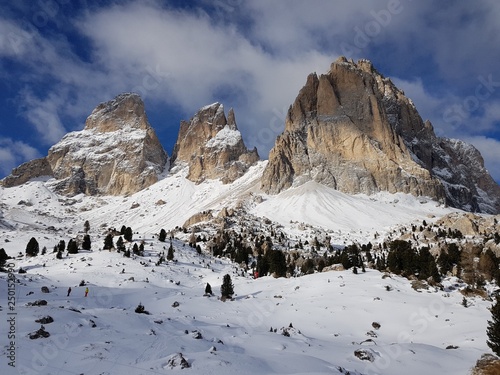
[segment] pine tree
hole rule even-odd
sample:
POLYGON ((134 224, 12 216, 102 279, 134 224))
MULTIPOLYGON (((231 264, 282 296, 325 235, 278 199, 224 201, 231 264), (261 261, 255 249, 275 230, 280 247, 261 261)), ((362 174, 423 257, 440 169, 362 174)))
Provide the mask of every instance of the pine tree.
POLYGON ((213 295, 211 286, 208 282, 205 289, 205 294, 208 295, 213 295))
POLYGON ((471 286, 475 287, 477 280, 477 273, 475 268, 474 259, 474 255, 471 251, 467 251, 463 250, 461 253, 460 264, 462 271, 462 277, 465 282, 471 286))
POLYGON ((167 258, 167 260, 172 261, 174 258, 174 252, 172 244, 171 243, 168 249, 167 258))
POLYGON ((123 234, 125 240, 128 240, 126 241, 131 242, 133 237, 133 233, 131 228, 129 227, 127 227, 123 234))
POLYGON ((234 286, 233 286, 231 278, 229 274, 225 274, 223 278, 223 283, 221 286, 221 294, 223 298, 230 298, 233 296, 234 292, 234 286))
POLYGON ((277 277, 285 277, 287 268, 286 263, 286 257, 281 250, 269 250, 265 256, 268 260, 269 266, 269 272, 277 277))
POLYGON ((64 240, 60 240, 57 246, 58 246, 58 250, 62 252, 64 252, 66 248, 66 244, 64 240))
POLYGON ((6 262, 7 260, 11 258, 8 256, 3 248, 0 248, 0 272, 1 272, 5 271, 4 266, 5 268, 6 262))
POLYGON ((109 234, 105 237, 103 249, 105 250, 109 250, 113 248, 114 247, 113 240, 113 236, 110 234, 109 234))
POLYGON ((84 224, 84 232, 87 234, 89 232, 90 228, 90 224, 88 220, 86 220, 84 224))
POLYGON ((39 245, 37 241, 33 236, 28 243, 26 249, 26 255, 29 256, 37 256, 37 255, 39 251, 39 245))
POLYGON ((116 244, 117 250, 118 252, 125 251, 124 241, 123 240, 122 236, 120 236, 117 241, 116 244))
POLYGON ((70 239, 68 243, 68 248, 67 246, 68 253, 73 254, 77 254, 78 252, 78 246, 76 242, 72 239, 70 239))
POLYGON ((495 294, 495 304, 489 309, 492 315, 492 320, 488 321, 487 332, 488 339, 486 344, 492 349, 495 354, 500 355, 500 298, 499 294, 495 294))
POLYGON ((83 250, 90 250, 91 248, 91 243, 90 236, 87 234, 85 234, 83 238, 82 247, 83 250))
POLYGON ((163 228, 160 230, 159 237, 159 241, 161 242, 165 242, 166 238, 166 232, 163 228))
POLYGON ((134 244, 132 249, 134 254, 139 255, 140 255, 139 248, 137 244, 138 243, 134 243, 134 244))

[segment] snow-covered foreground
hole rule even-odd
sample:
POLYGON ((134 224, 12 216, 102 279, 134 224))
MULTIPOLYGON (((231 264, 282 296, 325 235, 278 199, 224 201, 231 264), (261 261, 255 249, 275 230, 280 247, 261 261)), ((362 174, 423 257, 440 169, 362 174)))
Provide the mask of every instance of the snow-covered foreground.
POLYGON ((487 348, 485 332, 489 302, 476 298, 467 309, 461 305, 462 295, 457 291, 415 291, 408 280, 397 277, 383 278, 380 272, 372 270, 356 275, 349 271, 324 273, 290 279, 265 277, 255 280, 238 272, 229 262, 199 255, 192 249, 174 240, 176 263, 154 265, 165 244, 152 239, 146 239, 146 257, 126 258, 115 252, 97 251, 72 255, 62 260, 55 260, 53 254, 13 262, 16 269, 23 267, 29 273, 17 275, 15 316, 16 370, 9 368, 5 360, 7 354, 7 275, 1 274, 2 320, 0 335, 2 346, 2 373, 41 374, 164 374, 172 371, 167 363, 175 353, 182 353, 192 368, 183 371, 199 374, 334 374, 349 370, 351 374, 465 374, 487 348), (233 301, 222 302, 216 296, 203 297, 206 282, 212 285, 214 293, 219 294, 222 276, 227 273, 232 275, 236 294, 233 301), (31 340, 28 335, 41 327, 35 320, 50 315, 55 321, 44 325, 50 337, 31 340), (366 356, 373 356, 374 362, 360 360, 353 353, 362 348, 366 356), (133 312, 139 303, 143 304, 150 315, 133 312), (29 306, 25 304, 42 299, 47 301, 47 306, 29 306), (81 280, 87 281, 90 293, 84 298, 84 287, 78 287, 81 280), (41 286, 47 286, 51 293, 41 293, 41 286), (381 325, 377 330, 371 324, 375 322, 381 325), (66 297, 69 285, 73 293, 66 297), (283 335, 283 328, 287 329, 289 336, 283 335))

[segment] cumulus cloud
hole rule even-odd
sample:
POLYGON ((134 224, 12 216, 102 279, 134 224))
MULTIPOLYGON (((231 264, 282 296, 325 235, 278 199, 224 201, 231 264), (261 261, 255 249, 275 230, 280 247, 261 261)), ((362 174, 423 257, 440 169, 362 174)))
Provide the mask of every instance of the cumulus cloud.
POLYGON ((31 160, 40 157, 39 153, 36 149, 25 143, 21 141, 17 141, 7 138, 0 137, 0 172, 2 175, 6 175, 10 173, 12 169, 27 160, 31 160))
MULTIPOLYGON (((147 74, 158 98, 179 105, 189 114, 205 104, 225 98, 230 99, 228 105, 234 106, 240 127, 250 145, 259 147, 262 155, 266 155, 279 131, 268 125, 275 117, 276 111, 282 112, 284 107, 288 107, 310 72, 315 70, 326 71, 333 57, 314 50, 289 59, 268 52, 261 45, 253 43, 231 23, 215 23, 205 12, 190 12, 158 8, 154 6, 144 7, 133 3, 126 6, 115 6, 93 15, 81 23, 81 30, 93 41, 95 57, 111 71, 119 71, 123 74, 132 77, 142 70, 152 71, 151 77, 147 74), (260 131, 264 127, 266 136, 260 131)), ((148 96, 148 88, 139 81, 138 91, 144 96, 148 96)))

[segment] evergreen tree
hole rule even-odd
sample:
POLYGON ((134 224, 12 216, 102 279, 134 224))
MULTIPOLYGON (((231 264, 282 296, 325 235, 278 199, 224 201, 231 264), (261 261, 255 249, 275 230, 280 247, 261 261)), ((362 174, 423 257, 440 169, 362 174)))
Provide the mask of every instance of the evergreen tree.
POLYGON ((75 240, 71 239, 70 239, 68 243, 68 248, 67 246, 68 253, 73 254, 77 254, 78 252, 78 246, 75 240))
POLYGON ((113 237, 110 233, 105 237, 103 249, 105 250, 109 250, 113 248, 114 246, 113 241, 113 237))
POLYGON ((58 250, 56 256, 57 259, 63 259, 63 257, 62 252, 58 250))
POLYGON ((124 241, 123 240, 122 236, 120 236, 117 241, 116 244, 117 250, 118 252, 125 251, 124 241))
POLYGON ((91 240, 89 235, 87 234, 85 234, 83 238, 82 247, 83 250, 90 250, 91 248, 91 240))
POLYGON ((60 240, 57 246, 58 246, 58 250, 62 252, 64 252, 66 248, 66 244, 64 240, 60 240))
POLYGON ((468 303, 468 302, 465 296, 464 296, 461 304, 466 308, 469 306, 468 303))
POLYGON ((499 267, 498 260, 494 253, 493 253, 491 249, 487 249, 485 252, 480 255, 479 263, 478 266, 479 270, 483 273, 485 278, 490 281, 495 277, 498 271, 499 267))
POLYGON ((33 236, 28 243, 26 249, 26 255, 29 256, 37 256, 37 255, 39 251, 39 245, 37 241, 33 236))
POLYGON ((269 272, 277 277, 285 277, 287 268, 286 263, 286 257, 281 250, 268 250, 265 257, 268 258, 269 268, 269 272))
POLYGON ((144 244, 142 241, 139 246, 139 255, 141 255, 141 257, 144 253, 144 244))
POLYGON ((137 255, 140 255, 139 247, 138 247, 137 243, 134 243, 133 247, 132 250, 133 248, 133 253, 137 255))
POLYGON ((90 228, 90 224, 88 220, 86 220, 84 224, 84 232, 87 234, 89 232, 90 228))
POLYGON ((209 295, 213 295, 211 286, 208 282, 205 289, 205 294, 209 295))
POLYGON ((122 226, 120 230, 120 234, 123 235, 125 234, 126 229, 127 229, 125 225, 122 225, 122 226))
POLYGON ((490 311, 492 315, 492 320, 488 321, 487 330, 487 337, 488 335, 487 345, 492 349, 495 354, 500 355, 500 298, 499 294, 495 294, 495 303, 491 306, 490 311))
POLYGON ((268 274, 269 270, 269 265, 268 258, 263 256, 260 253, 257 257, 257 271, 260 277, 265 276, 268 274))
POLYGON ((171 243, 168 249, 167 256, 167 260, 172 261, 174 258, 174 250, 172 245, 171 243))
POLYGON ((221 286, 221 293, 222 297, 229 298, 233 297, 234 291, 234 287, 231 278, 229 274, 225 274, 223 278, 223 282, 221 286))
POLYGON ((129 227, 127 227, 123 235, 125 240, 129 242, 131 242, 133 237, 133 233, 131 228, 129 227))
POLYGON ((6 261, 11 258, 8 256, 3 248, 0 248, 0 272, 4 272, 5 270, 4 268, 6 264, 6 261))
POLYGON ((462 277, 465 282, 471 286, 475 286, 477 281, 478 276, 475 268, 474 259, 474 253, 470 251, 463 250, 461 254, 460 263, 462 270, 462 277))
POLYGON ((160 230, 159 237, 159 241, 164 242, 165 242, 167 233, 166 232, 163 228, 160 230))

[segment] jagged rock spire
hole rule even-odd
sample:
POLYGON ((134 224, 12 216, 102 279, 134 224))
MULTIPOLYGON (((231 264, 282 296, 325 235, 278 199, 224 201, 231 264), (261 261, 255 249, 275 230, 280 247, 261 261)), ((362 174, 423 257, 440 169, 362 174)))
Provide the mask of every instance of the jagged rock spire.
POLYGON ((188 179, 198 183, 206 179, 221 179, 225 184, 233 181, 245 173, 249 167, 258 161, 259 157, 256 149, 249 151, 245 145, 236 124, 234 112, 231 108, 226 119, 223 105, 218 102, 213 104, 203 107, 193 116, 189 122, 185 121, 181 122, 177 141, 175 145, 172 157, 172 164, 187 163, 189 167, 188 179))

